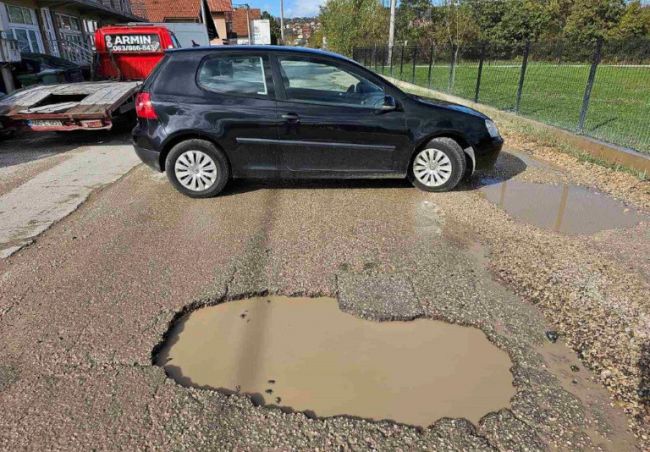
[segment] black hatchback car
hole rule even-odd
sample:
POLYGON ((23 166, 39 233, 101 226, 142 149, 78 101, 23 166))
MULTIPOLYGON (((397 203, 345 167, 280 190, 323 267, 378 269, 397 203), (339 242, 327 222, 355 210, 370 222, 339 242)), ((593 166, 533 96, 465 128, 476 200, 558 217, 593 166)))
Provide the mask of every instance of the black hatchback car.
POLYGON ((317 50, 287 47, 264 46, 220 47, 171 50, 147 79, 136 100, 137 125, 133 131, 134 146, 139 157, 154 169, 166 172, 172 184, 181 192, 192 197, 207 197, 217 195, 231 178, 408 178, 417 187, 427 191, 452 190, 464 176, 494 164, 503 143, 495 124, 485 115, 463 106, 421 98, 405 93, 383 78, 345 57, 317 50))

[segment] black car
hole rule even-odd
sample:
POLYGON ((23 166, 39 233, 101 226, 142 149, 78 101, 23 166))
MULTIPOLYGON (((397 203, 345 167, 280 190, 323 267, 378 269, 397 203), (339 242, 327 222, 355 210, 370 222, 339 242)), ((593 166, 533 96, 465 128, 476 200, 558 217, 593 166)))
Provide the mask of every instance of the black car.
POLYGON ((49 55, 36 53, 22 53, 20 62, 14 63, 14 75, 19 85, 24 86, 40 83, 47 84, 51 84, 61 82, 84 82, 83 69, 78 65, 65 59, 49 55))
POLYGON ((193 197, 207 197, 217 195, 231 178, 408 178, 417 187, 427 191, 452 190, 464 176, 494 164, 503 142, 494 123, 485 115, 463 106, 421 98, 405 93, 378 75, 342 56, 317 50, 274 46, 221 47, 169 50, 161 62, 145 82, 136 100, 138 123, 133 132, 134 149, 142 160, 155 169, 166 172, 171 182, 179 191, 193 197))

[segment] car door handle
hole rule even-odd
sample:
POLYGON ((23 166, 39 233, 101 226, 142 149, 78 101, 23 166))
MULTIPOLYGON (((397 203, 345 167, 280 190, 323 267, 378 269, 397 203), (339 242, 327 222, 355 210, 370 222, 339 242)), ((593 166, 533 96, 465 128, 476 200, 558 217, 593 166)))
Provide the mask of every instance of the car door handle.
POLYGON ((293 113, 289 113, 281 115, 281 118, 285 120, 290 123, 298 123, 300 122, 300 118, 297 114, 293 113))

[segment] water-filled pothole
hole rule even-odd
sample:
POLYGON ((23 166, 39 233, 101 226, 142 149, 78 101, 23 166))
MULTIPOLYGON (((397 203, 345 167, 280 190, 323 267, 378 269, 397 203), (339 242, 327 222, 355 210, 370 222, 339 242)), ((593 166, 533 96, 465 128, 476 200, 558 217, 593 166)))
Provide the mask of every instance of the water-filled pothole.
POLYGON ((647 215, 626 206, 622 203, 604 194, 593 192, 581 187, 570 185, 553 185, 513 181, 498 181, 488 180, 489 184, 481 188, 481 192, 491 201, 506 211, 515 218, 545 229, 571 235, 590 234, 603 230, 630 227, 648 219, 647 215))
POLYGON ((164 367, 168 375, 182 385, 250 394, 261 404, 291 408, 296 411, 311 412, 320 417, 343 415, 379 420, 387 419, 406 424, 426 426, 443 417, 463 417, 475 422, 487 413, 507 406, 515 391, 509 370, 511 363, 507 354, 491 344, 480 330, 426 319, 410 321, 376 322, 360 319, 339 310, 336 300, 329 298, 294 298, 275 296, 234 301, 197 310, 181 318, 172 329, 156 358, 156 363, 164 367))

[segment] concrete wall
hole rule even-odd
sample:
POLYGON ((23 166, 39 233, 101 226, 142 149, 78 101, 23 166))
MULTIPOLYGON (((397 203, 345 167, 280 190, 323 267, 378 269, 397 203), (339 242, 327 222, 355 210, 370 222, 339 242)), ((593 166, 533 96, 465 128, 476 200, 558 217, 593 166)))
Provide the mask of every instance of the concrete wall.
POLYGON ((217 31, 220 37, 209 42, 212 45, 223 45, 223 41, 227 39, 227 33, 226 18, 224 13, 212 13, 212 17, 217 28, 217 31))

